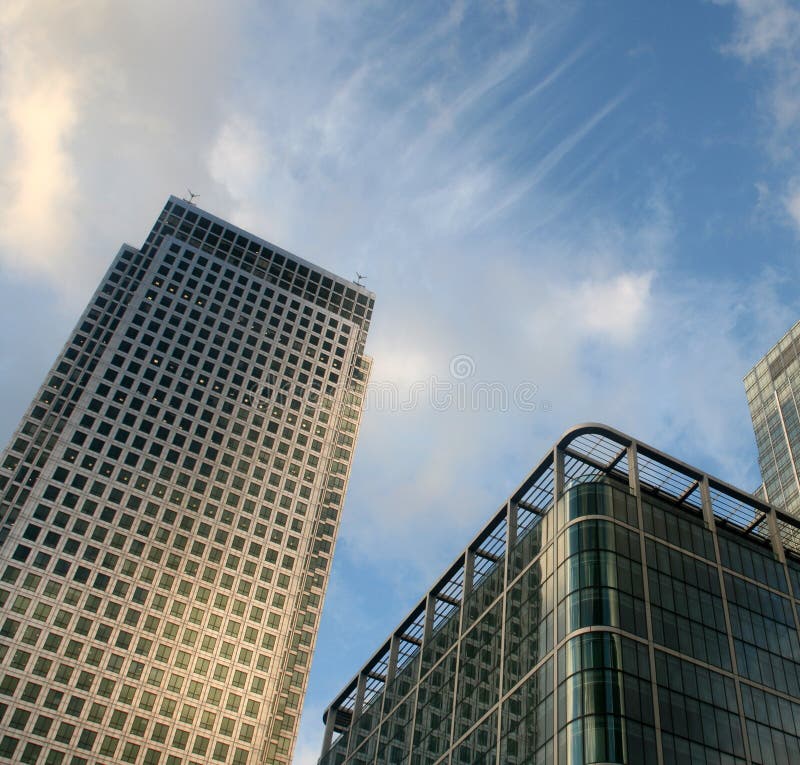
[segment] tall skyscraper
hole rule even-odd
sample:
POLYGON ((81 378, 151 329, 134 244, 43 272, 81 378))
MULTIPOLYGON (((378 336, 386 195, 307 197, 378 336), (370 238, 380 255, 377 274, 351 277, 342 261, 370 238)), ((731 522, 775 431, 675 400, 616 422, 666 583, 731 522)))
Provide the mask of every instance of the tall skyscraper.
POLYGON ((764 492, 769 502, 800 518, 800 322, 797 322, 784 336, 755 366, 744 378, 745 387, 756 439, 764 492))
POLYGON ((141 249, 124 244, 24 416, 0 462, 0 761, 73 765, 100 763, 259 765, 290 762, 357 433, 370 363, 364 349, 374 296, 362 286, 336 276, 175 197, 171 196, 141 249))
POLYGON ((589 763, 646 765, 800 763, 800 549, 793 544, 800 521, 757 498, 607 426, 592 424, 573 428, 560 439, 431 588, 328 707, 321 765, 420 765, 476 763, 483 765, 585 765, 589 763))

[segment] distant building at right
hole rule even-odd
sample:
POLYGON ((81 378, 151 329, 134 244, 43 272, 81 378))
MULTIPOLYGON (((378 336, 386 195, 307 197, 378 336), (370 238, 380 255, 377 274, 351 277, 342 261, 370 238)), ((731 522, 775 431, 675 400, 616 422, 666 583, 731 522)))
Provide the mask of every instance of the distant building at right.
POLYGON ((760 469, 765 497, 771 503, 800 518, 800 481, 798 477, 800 456, 800 320, 776 343, 745 377, 744 382, 756 439, 760 469))

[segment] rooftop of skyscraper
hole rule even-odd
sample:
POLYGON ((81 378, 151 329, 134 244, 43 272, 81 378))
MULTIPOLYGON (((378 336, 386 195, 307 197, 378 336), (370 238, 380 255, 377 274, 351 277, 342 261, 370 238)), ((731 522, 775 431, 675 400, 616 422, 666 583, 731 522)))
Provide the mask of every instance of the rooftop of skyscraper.
POLYGON ((365 289, 327 273, 172 196, 139 249, 123 244, 35 395, 0 461, 0 760, 85 764, 89 761, 182 765, 186 755, 237 765, 291 762, 372 361, 363 352, 374 300, 365 289))

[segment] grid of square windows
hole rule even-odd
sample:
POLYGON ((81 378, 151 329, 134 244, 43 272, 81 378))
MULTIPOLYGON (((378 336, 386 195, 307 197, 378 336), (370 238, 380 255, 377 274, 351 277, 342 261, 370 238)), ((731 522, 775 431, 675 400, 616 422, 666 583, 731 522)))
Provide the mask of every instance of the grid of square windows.
POLYGON ((797 471, 800 460, 800 410, 797 405, 800 400, 800 387, 797 382, 800 369, 800 323, 794 325, 751 371, 744 380, 758 451, 760 468, 769 501, 793 515, 800 515, 800 488, 798 484, 797 471))
POLYGON ((250 751, 265 748, 275 762, 288 762, 298 719, 369 370, 363 347, 372 301, 363 291, 334 288, 315 298, 235 262, 234 253, 212 252, 170 232, 168 222, 180 206, 172 199, 141 252, 123 247, 4 455, 1 490, 7 511, 0 570, 0 693, 16 733, 0 743, 0 757, 57 760, 71 747, 85 753, 87 762, 114 756, 124 762, 188 763, 198 758, 246 765, 250 751))

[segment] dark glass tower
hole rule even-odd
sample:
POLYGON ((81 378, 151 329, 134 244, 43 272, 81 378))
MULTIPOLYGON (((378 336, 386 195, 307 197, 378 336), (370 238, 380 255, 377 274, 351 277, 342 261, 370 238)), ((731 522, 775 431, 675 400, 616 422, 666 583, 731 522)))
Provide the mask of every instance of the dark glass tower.
POLYGON ((363 348, 373 306, 372 294, 175 197, 170 198, 141 249, 123 245, 0 459, 0 761, 49 764, 128 763, 175 765, 218 762, 254 765, 290 762, 358 428, 369 364, 363 348))
POLYGON ((798 521, 754 497, 604 425, 584 425, 567 432, 333 702, 325 713, 326 733, 320 765, 404 763, 409 764, 584 765, 588 763, 643 765, 800 763, 800 549, 792 544, 798 521))

